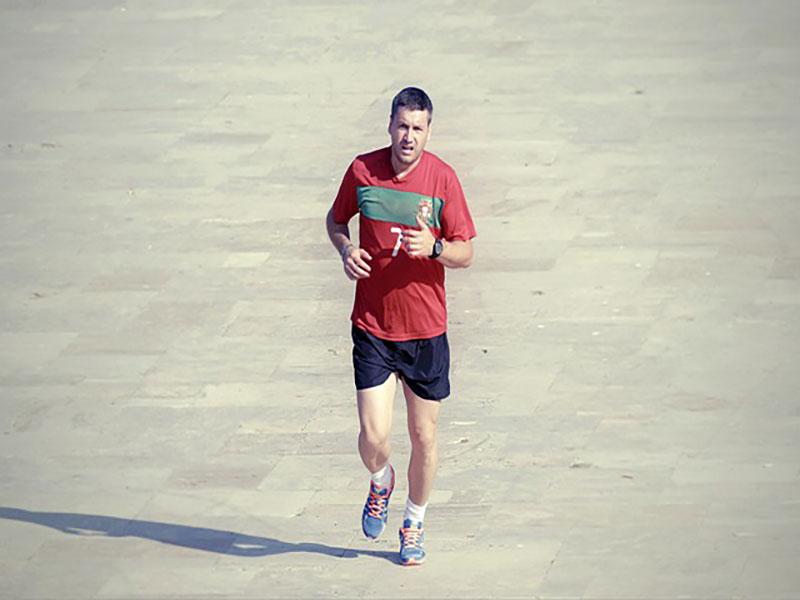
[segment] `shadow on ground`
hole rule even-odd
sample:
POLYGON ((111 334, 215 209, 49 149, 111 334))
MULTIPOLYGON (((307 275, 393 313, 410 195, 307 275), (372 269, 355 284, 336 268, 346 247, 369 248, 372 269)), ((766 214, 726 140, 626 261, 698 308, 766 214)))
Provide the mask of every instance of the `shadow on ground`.
POLYGON ((210 552, 245 557, 258 557, 289 553, 307 553, 320 554, 340 558, 354 558, 363 555, 386 559, 396 563, 396 553, 387 551, 356 550, 310 542, 291 543, 272 538, 255 536, 234 532, 166 523, 87 514, 50 512, 38 512, 8 507, 0 507, 0 518, 27 522, 50 527, 68 534, 84 536, 137 537, 163 543, 210 552))

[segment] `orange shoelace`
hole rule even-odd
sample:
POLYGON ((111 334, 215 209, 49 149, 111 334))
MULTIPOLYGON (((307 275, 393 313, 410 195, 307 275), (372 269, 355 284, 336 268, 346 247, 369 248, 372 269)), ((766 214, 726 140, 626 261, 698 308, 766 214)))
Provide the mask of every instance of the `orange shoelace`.
POLYGON ((421 544, 424 530, 416 528, 401 528, 400 530, 402 538, 403 546, 412 548, 421 547, 421 544))
POLYGON ((369 494, 367 504, 367 511, 368 515, 379 519, 383 519, 387 506, 388 501, 386 496, 380 495, 374 491, 374 488, 371 488, 369 494))

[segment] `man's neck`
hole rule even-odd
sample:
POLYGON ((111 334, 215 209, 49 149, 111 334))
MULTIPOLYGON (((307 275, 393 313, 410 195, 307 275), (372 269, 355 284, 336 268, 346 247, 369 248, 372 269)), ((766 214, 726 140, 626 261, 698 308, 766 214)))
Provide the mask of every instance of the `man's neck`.
POLYGON ((403 179, 409 175, 418 165, 421 161, 424 154, 423 152, 416 161, 408 165, 396 160, 394 156, 391 157, 391 163, 396 179, 403 179))

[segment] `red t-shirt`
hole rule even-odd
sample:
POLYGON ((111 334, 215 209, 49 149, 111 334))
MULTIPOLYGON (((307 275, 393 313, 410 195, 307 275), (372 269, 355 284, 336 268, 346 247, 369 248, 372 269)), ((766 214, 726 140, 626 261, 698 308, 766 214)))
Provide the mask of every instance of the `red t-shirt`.
POLYGON ((449 241, 473 239, 476 232, 461 186, 453 169, 433 154, 425 151, 416 167, 403 179, 396 178, 391 162, 390 146, 356 157, 345 174, 333 206, 333 220, 343 225, 359 212, 359 245, 372 256, 370 276, 357 282, 354 306, 351 318, 355 325, 382 339, 394 341, 402 341, 435 337, 447 331, 447 321, 444 266, 437 261, 426 258, 413 258, 406 253, 402 243, 403 230, 418 229, 415 216, 419 213, 427 219, 435 236, 449 241))

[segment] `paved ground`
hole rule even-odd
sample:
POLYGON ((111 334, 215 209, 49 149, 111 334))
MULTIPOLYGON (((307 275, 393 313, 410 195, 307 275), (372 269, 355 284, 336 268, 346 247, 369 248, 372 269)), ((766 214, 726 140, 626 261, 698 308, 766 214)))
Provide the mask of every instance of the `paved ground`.
MULTIPOLYGON (((385 3, 335 2, 8 0, 0 2, 0 464, 0 596, 7 598, 396 597, 425 598, 798 598, 797 549, 800 545, 800 236, 800 4, 735 0, 385 3), (442 416, 440 477, 427 522, 430 559, 424 568, 407 571, 394 564, 395 534, 405 493, 399 492, 386 540, 371 544, 360 537, 358 518, 367 483, 356 453, 347 317, 353 293, 324 234, 323 218, 347 164, 356 153, 385 144, 388 101, 406 83, 428 88, 437 109, 430 148, 457 167, 480 229, 474 268, 449 274, 454 393, 442 416)), ((399 467, 407 454, 402 405, 398 397, 395 445, 399 467)))

